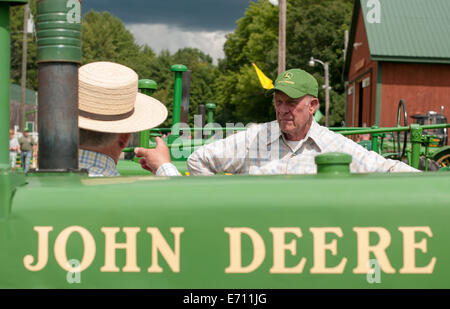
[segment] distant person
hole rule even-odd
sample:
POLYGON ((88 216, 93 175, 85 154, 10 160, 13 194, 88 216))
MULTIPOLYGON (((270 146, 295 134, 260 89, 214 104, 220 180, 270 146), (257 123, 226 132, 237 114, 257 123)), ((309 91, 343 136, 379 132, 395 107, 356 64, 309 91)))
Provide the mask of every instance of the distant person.
MULTIPOLYGON (((360 143, 358 142, 365 141, 370 141, 371 139, 371 135, 369 134, 358 134, 356 137, 356 138, 355 142, 360 143)), ((367 125, 365 122, 363 125, 364 128, 368 126, 367 125)))
POLYGON ((9 132, 9 148, 10 162, 11 170, 15 172, 17 157, 18 152, 20 155, 20 147, 19 143, 17 139, 14 135, 14 130, 10 129, 9 132))
POLYGON ((371 139, 371 135, 369 134, 360 134, 359 137, 359 141, 370 141, 371 139))
MULTIPOLYGON (((156 99, 138 92, 138 76, 135 71, 118 63, 106 62, 94 62, 79 67, 79 136, 80 140, 79 151, 79 168, 88 170, 89 176, 119 176, 117 169, 117 163, 120 155, 128 143, 131 133, 150 129, 162 123, 166 118, 168 113, 166 107, 156 99)), ((155 174, 169 176, 174 174, 178 175, 178 170, 169 162, 155 171, 155 174)), ((157 143, 161 143, 157 137, 157 143)))
POLYGON ((28 174, 30 163, 33 153, 33 146, 37 144, 36 143, 32 136, 29 135, 29 131, 27 127, 23 131, 23 136, 21 136, 18 140, 20 146, 21 156, 21 165, 25 174, 28 174))

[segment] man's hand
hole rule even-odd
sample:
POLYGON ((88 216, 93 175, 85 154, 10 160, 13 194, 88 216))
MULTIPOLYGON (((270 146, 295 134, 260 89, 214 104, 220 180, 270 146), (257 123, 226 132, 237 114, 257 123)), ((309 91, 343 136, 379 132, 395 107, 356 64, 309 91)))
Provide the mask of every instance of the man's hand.
POLYGON ((171 162, 169 149, 160 137, 155 137, 156 145, 156 149, 135 148, 134 150, 136 157, 141 157, 140 162, 142 168, 147 170, 155 174, 159 167, 165 163, 169 163, 171 162))

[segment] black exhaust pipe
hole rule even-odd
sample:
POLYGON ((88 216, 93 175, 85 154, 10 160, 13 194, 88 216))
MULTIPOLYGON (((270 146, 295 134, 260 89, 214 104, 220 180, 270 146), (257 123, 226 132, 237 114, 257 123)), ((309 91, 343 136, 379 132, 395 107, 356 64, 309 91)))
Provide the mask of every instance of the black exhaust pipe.
POLYGON ((38 125, 39 139, 38 172, 49 172, 56 171, 65 172, 78 170, 78 145, 79 141, 78 130, 78 67, 81 62, 81 0, 37 0, 37 31, 38 53, 38 125))

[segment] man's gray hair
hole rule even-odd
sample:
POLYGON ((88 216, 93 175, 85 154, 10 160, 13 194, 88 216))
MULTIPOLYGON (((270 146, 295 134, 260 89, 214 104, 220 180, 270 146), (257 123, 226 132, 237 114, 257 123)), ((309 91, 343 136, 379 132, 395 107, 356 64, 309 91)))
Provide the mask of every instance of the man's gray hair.
POLYGON ((110 145, 114 141, 118 134, 119 133, 108 133, 92 131, 80 128, 79 131, 79 136, 80 146, 88 146, 92 147, 101 146, 106 146, 110 145))

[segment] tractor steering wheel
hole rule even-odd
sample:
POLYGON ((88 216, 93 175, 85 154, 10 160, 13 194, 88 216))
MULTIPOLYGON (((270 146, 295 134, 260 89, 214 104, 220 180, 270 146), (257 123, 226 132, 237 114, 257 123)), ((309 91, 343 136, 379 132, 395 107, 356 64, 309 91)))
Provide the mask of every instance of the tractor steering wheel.
MULTIPOLYGON (((396 132, 397 138, 397 142, 395 142, 395 137, 394 140, 394 148, 396 144, 397 146, 398 152, 400 155, 398 159, 400 160, 404 157, 406 150, 407 141, 407 137, 408 131, 404 131, 403 134, 403 139, 404 139, 403 143, 403 147, 401 149, 400 142, 400 136, 402 132, 396 132)), ((398 106, 397 121, 397 127, 400 127, 400 122, 401 114, 400 112, 403 107, 404 126, 408 126, 407 116, 407 112, 405 102, 402 98, 399 102, 398 106)), ((395 134, 392 135, 395 136, 395 134)))

